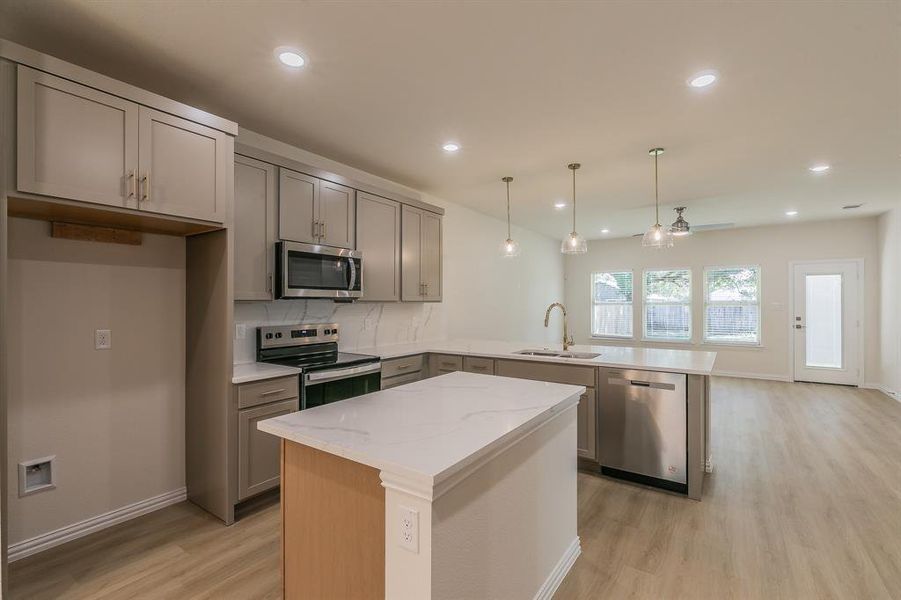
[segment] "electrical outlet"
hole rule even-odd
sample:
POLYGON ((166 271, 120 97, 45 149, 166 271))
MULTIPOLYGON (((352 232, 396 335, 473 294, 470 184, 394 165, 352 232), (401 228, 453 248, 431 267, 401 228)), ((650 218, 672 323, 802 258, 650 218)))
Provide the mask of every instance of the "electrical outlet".
POLYGON ((402 506, 398 506, 398 531, 399 537, 398 542, 400 546, 415 553, 419 553, 419 517, 418 512, 414 509, 402 506))
POLYGON ((246 337, 246 323, 235 323, 235 339, 240 340, 244 340, 246 337))
POLYGON ((107 329, 99 329, 95 331, 95 349, 99 350, 111 348, 111 330, 107 329))

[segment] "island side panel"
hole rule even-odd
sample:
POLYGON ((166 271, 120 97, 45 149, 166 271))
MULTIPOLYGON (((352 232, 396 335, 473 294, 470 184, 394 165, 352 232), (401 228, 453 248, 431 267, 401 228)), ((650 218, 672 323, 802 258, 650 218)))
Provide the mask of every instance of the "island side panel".
POLYGON ((690 499, 701 500, 708 456, 708 426, 707 421, 708 383, 709 377, 702 375, 688 375, 687 411, 688 419, 687 439, 688 445, 688 489, 687 494, 690 499))
POLYGON ((432 507, 432 600, 446 600, 458 598, 522 598, 549 597, 580 552, 577 524, 577 407, 573 405, 494 458, 433 502, 432 507))
POLYGON ((284 596, 285 600, 319 598, 347 598, 368 599, 385 598, 385 496, 378 470, 340 457, 289 441, 282 440, 282 539, 284 596))

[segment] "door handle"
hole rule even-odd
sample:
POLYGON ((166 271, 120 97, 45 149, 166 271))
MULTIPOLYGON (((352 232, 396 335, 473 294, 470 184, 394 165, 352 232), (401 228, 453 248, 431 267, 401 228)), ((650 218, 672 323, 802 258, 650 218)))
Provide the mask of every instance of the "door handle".
POLYGON ((311 225, 312 225, 312 231, 311 233, 313 238, 317 238, 318 236, 318 221, 313 221, 311 225))
POLYGON ((320 239, 326 237, 326 223, 324 222, 320 222, 320 236, 319 234, 320 239))
POLYGON ((128 176, 129 181, 130 185, 130 191, 128 195, 129 198, 137 198, 137 170, 131 170, 128 176))

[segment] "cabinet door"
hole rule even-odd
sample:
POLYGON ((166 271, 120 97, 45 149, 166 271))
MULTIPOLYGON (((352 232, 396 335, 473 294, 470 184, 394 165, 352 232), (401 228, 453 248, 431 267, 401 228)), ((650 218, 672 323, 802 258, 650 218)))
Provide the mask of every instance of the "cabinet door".
POLYGON ((280 459, 280 437, 257 430, 257 423, 263 420, 297 411, 299 407, 299 400, 296 398, 249 409, 238 411, 238 442, 239 456, 238 499, 241 500, 279 485, 280 459))
POLYGON ((137 206, 135 180, 138 163, 138 105, 108 94, 19 65, 18 70, 17 115, 17 187, 20 191, 133 209, 137 206))
POLYGON ((358 191, 356 204, 357 224, 356 233, 357 249, 363 253, 363 292, 362 301, 400 301, 401 212, 399 203, 358 191))
POLYGON ((286 169, 279 168, 279 237, 282 239, 306 243, 318 243, 319 236, 318 227, 318 208, 320 189, 320 179, 286 169))
POLYGON ((580 398, 577 409, 577 452, 578 456, 592 460, 597 460, 597 444, 596 429, 597 421, 596 398, 595 389, 587 387, 586 391, 580 398))
POLYGON ((234 239, 234 300, 271 300, 275 237, 276 233, 276 166, 235 154, 234 239))
POLYGON ((423 301, 442 301, 442 259, 441 216, 423 210, 422 215, 421 267, 422 271, 421 278, 424 288, 423 301))
POLYGON ((323 180, 320 184, 319 205, 320 237, 320 243, 324 245, 351 249, 355 248, 354 222, 355 204, 355 191, 351 188, 323 180))
POLYGON ((422 211, 408 206, 403 206, 401 231, 402 245, 402 301, 422 301, 424 294, 423 282, 421 278, 422 272, 422 250, 421 246, 423 225, 422 211))
POLYGON ((230 187, 231 170, 229 164, 233 160, 233 148, 226 133, 142 106, 139 111, 139 167, 140 175, 139 208, 150 212, 217 222, 224 222, 230 187))

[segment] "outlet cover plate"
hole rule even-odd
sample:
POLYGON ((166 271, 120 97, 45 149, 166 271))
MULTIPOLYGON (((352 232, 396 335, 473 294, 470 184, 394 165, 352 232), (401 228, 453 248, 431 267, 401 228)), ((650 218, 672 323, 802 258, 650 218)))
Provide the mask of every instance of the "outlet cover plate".
POLYGON ((107 329, 96 329, 95 332, 95 349, 100 350, 107 349, 111 349, 111 330, 107 329))
POLYGON ((400 546, 414 553, 419 553, 419 514, 417 510, 403 506, 398 506, 398 542, 400 546))

